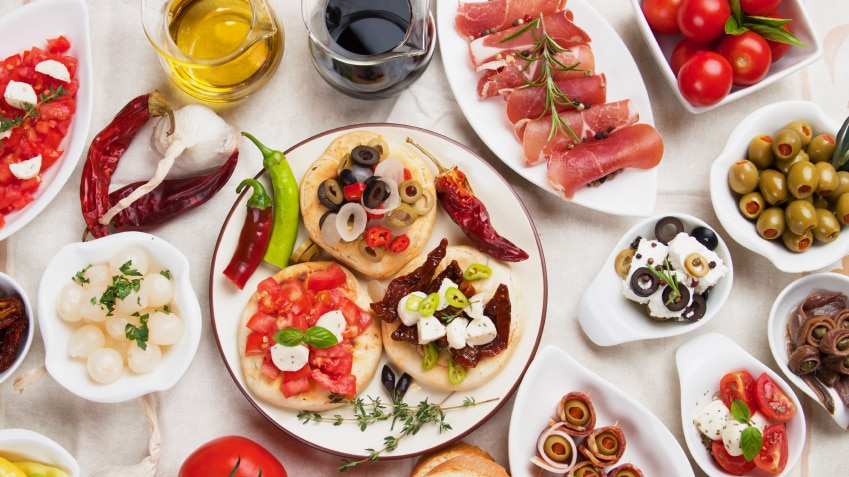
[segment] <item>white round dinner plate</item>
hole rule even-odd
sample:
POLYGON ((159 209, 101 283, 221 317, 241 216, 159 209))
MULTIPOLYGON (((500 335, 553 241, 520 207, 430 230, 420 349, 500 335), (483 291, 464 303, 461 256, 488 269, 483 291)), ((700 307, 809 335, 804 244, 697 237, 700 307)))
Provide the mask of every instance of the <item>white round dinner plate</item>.
MULTIPOLYGON (((480 101, 476 91, 479 75, 473 68, 468 55, 468 40, 457 33, 454 22, 458 1, 445 1, 437 5, 437 26, 440 32, 440 49, 449 85, 461 110, 474 130, 490 150, 517 173, 532 183, 560 198, 548 181, 546 163, 531 167, 525 166, 522 144, 515 136, 513 126, 507 118, 504 102, 499 96, 480 101)), ((646 88, 639 70, 627 47, 612 26, 585 0, 569 0, 567 8, 574 13, 574 23, 585 31, 592 39, 591 45, 595 59, 595 71, 607 75, 607 102, 632 99, 640 115, 639 122, 653 124, 652 109, 646 88)), ((571 202, 607 213, 624 216, 649 216, 654 210, 657 187, 657 167, 648 170, 626 169, 600 187, 585 187, 578 190, 571 202)))
MULTIPOLYGON (((440 432, 437 425, 423 425, 419 433, 399 439, 397 450, 380 454, 381 459, 412 457, 461 438, 479 426, 499 410, 514 392, 537 349, 545 318, 547 286, 543 253, 535 227, 523 204, 509 185, 489 164, 461 144, 438 134, 414 127, 391 124, 362 124, 327 131, 297 144, 284 152, 298 180, 337 136, 357 130, 366 130, 383 135, 392 143, 403 143, 409 136, 430 152, 446 167, 456 166, 467 174, 476 194, 489 210, 495 228, 530 255, 526 261, 507 264, 521 283, 522 300, 512 306, 518 307, 524 328, 513 355, 503 370, 490 381, 478 388, 453 394, 424 387, 414 381, 404 401, 412 407, 424 400, 454 409, 446 411, 445 419, 452 429, 440 432), (476 406, 463 407, 466 400, 476 401, 476 406)), ((210 271, 210 303, 213 327, 220 351, 234 381, 254 407, 271 422, 293 437, 320 450, 355 459, 368 458, 371 449, 383 449, 385 437, 401 435, 401 425, 388 420, 368 425, 363 431, 353 419, 336 426, 331 422, 304 422, 297 411, 276 407, 258 397, 247 387, 240 363, 237 335, 241 315, 258 282, 276 273, 279 268, 263 262, 242 290, 238 290, 223 274, 236 246, 246 212, 246 194, 241 194, 235 202, 224 223, 216 245, 210 271)), ((472 244, 440 207, 432 234, 424 250, 431 251, 444 236, 451 245, 472 244)), ((381 383, 380 370, 388 361, 384 355, 372 381, 360 396, 367 404, 374 397, 386 404, 392 402, 381 383)), ((350 405, 320 413, 324 417, 342 416, 354 418, 350 405)), ((269 187, 269 177, 261 170, 257 177, 269 187)), ((302 223, 297 244, 308 238, 302 223)), ((365 287, 370 280, 360 276, 361 284, 365 287)), ((283 149, 279 145, 264 141, 269 147, 283 149)))

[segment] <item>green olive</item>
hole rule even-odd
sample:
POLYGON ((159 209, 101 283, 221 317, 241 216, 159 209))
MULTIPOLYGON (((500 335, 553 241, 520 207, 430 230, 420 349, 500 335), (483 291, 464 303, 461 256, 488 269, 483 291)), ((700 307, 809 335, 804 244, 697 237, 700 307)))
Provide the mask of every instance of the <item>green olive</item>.
POLYGON ((374 262, 380 262, 383 258, 385 254, 385 249, 382 245, 374 247, 370 247, 367 245, 365 240, 360 240, 358 244, 358 249, 361 255, 368 260, 374 262))
POLYGON ((556 462, 565 462, 572 458, 573 448, 570 442, 563 436, 556 434, 547 436, 544 442, 543 447, 546 456, 556 462))
POLYGON ((813 233, 809 230, 802 234, 798 235, 793 233, 787 228, 781 236, 785 246, 789 250, 795 252, 803 252, 809 249, 813 240, 813 233))
POLYGON ((812 162, 800 162, 792 166, 787 177, 787 188, 791 195, 797 198, 808 198, 817 190, 819 177, 817 168, 812 162))
POLYGON ((813 196, 807 199, 811 201, 815 208, 830 208, 830 203, 823 197, 815 193, 813 196))
POLYGON ((829 162, 832 158, 835 147, 835 141, 834 137, 828 134, 820 134, 812 138, 806 149, 811 161, 816 163, 823 162, 829 162))
POLYGON ((418 217, 418 215, 410 204, 401 203, 387 215, 388 220, 393 226, 400 227, 409 227, 415 222, 418 217))
POLYGON ((823 197, 827 197, 837 188, 839 181, 836 170, 830 162, 825 161, 823 162, 818 162, 814 164, 818 174, 818 182, 816 190, 816 194, 823 197))
MULTIPOLYGON (((609 477, 639 477, 636 473, 631 470, 626 468, 627 469, 622 469, 615 471, 616 472, 609 477)), ((638 474, 641 475, 643 474, 638 474)))
POLYGON ((814 238, 819 241, 827 243, 836 240, 840 233, 841 225, 833 213, 829 210, 822 208, 816 208, 817 224, 813 230, 814 238))
POLYGON ((777 160, 786 160, 792 158, 797 155, 802 148, 802 141, 798 133, 791 129, 783 129, 776 135, 772 144, 772 150, 777 160))
POLYGON ((754 163, 758 169, 766 169, 772 166, 775 160, 775 156, 772 150, 772 145, 773 139, 771 135, 767 134, 762 134, 752 138, 748 146, 747 155, 748 160, 754 163))
POLYGON ((801 140, 802 147, 806 147, 812 139, 812 130, 808 123, 804 121, 800 120, 796 120, 786 125, 783 129, 787 129, 795 131, 799 136, 801 140))
POLYGON ((618 437, 613 431, 605 430, 597 435, 595 439, 599 452, 603 455, 611 456, 616 454, 619 449, 620 443, 618 437))
POLYGON ((742 196, 738 203, 741 214, 745 217, 753 220, 757 218, 765 208, 766 204, 764 199, 760 192, 755 191, 742 196))
POLYGON ((757 232, 761 237, 770 240, 778 239, 786 229, 784 210, 779 207, 771 207, 764 210, 757 220, 756 225, 757 232))
POLYGON ((833 203, 837 201, 841 195, 849 191, 849 171, 837 171, 837 175, 838 183, 836 187, 828 197, 828 200, 833 203))
POLYGON ((614 262, 614 266, 617 274, 623 278, 627 277, 630 270, 631 264, 636 251, 632 248, 627 248, 621 250, 617 255, 614 262))
POLYGON ((816 210, 811 201, 798 199, 788 203, 785 209, 785 221, 787 229, 796 235, 801 235, 815 227, 817 223, 816 210))
POLYGON ((746 194, 757 189, 759 174, 758 169, 754 163, 748 160, 738 160, 731 165, 728 174, 728 181, 730 186, 733 191, 739 194, 746 194))
POLYGON ((381 160, 386 159, 389 155, 390 151, 387 141, 382 137, 378 137, 370 140, 367 144, 370 148, 371 147, 375 148, 378 152, 381 160))
POLYGON ((398 187, 400 197, 403 202, 410 204, 414 204, 422 195, 422 186, 421 182, 412 179, 401 182, 398 187))
POLYGON ((804 150, 800 150, 796 155, 791 158, 784 160, 775 160, 774 167, 786 175, 787 175, 793 166, 798 163, 803 162, 810 162, 809 158, 807 154, 804 150))
POLYGON ((838 199, 835 206, 835 214, 838 220, 841 224, 845 225, 849 224, 849 193, 843 193, 838 199))
POLYGON ((772 205, 780 204, 786 201, 788 197, 788 192, 786 176, 777 170, 771 169, 762 170, 759 176, 759 190, 767 204, 772 205))
POLYGON ((560 414, 562 419, 573 425, 582 426, 588 423, 592 415, 587 405, 579 399, 573 398, 567 400, 562 404, 562 408, 560 414))

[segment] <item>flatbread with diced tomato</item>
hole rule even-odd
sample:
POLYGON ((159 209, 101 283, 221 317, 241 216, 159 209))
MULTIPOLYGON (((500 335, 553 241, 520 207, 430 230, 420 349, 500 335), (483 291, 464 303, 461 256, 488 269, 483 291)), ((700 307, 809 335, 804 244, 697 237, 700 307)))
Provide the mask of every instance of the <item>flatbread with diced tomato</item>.
POLYGON ((351 399, 365 389, 375 374, 382 352, 380 328, 369 309, 369 298, 352 273, 335 262, 307 262, 290 266, 261 282, 245 308, 239 323, 238 342, 245 382, 254 395, 276 406, 297 410, 320 411, 344 405, 347 399, 332 399, 331 394, 351 399), (274 334, 282 328, 293 327, 305 329, 313 325, 323 314, 338 309, 345 317, 346 326, 341 343, 327 349, 310 348, 308 364, 298 372, 283 372, 273 363, 270 354, 274 334))
MULTIPOLYGON (((300 206, 304 226, 311 240, 341 263, 367 276, 379 279, 387 278, 395 273, 413 258, 420 254, 427 243, 435 224, 436 213, 434 177, 427 158, 421 156, 406 144, 391 141, 379 134, 361 130, 344 134, 334 139, 321 156, 310 166, 300 182, 300 206), (361 248, 362 237, 349 241, 334 240, 322 234, 321 225, 323 220, 335 220, 335 215, 324 216, 330 212, 318 199, 318 189, 325 180, 338 178, 339 170, 345 166, 353 149, 359 145, 383 144, 389 151, 381 156, 381 161, 394 158, 400 160, 406 170, 407 180, 416 181, 426 193, 417 206, 427 206, 426 201, 431 200, 428 212, 418 215, 412 225, 402 227, 386 226, 395 235, 406 235, 410 243, 402 252, 393 251, 388 245, 383 247, 382 256, 379 260, 363 255, 361 248)), ((370 217, 369 226, 376 224, 386 225, 386 216, 379 220, 370 217)))

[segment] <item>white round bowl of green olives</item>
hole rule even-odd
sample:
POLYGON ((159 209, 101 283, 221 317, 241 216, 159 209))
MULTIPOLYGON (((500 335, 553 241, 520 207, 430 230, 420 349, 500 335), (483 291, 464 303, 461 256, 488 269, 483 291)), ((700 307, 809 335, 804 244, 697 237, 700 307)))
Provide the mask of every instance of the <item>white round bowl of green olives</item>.
POLYGON ((807 101, 785 101, 764 106, 747 116, 733 131, 723 151, 712 165, 710 175, 710 194, 716 215, 730 237, 744 247, 766 258, 780 270, 790 274, 820 270, 836 263, 849 253, 849 166, 845 172, 833 162, 838 125, 815 104, 807 101))

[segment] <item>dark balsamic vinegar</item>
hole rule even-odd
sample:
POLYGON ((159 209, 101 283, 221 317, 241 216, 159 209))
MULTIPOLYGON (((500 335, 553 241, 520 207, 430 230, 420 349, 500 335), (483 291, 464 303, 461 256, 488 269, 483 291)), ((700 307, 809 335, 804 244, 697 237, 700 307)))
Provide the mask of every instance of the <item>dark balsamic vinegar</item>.
POLYGON ((403 41, 410 23, 411 11, 408 0, 330 0, 325 11, 325 21, 331 36, 338 45, 350 52, 361 55, 375 55, 385 53, 393 49, 403 41))

